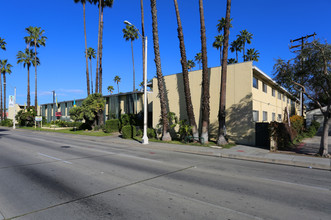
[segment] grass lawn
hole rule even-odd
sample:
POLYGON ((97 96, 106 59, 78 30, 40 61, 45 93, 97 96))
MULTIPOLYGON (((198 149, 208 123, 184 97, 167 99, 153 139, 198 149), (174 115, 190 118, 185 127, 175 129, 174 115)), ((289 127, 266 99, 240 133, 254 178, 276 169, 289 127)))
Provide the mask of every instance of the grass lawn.
POLYGON ((62 133, 78 135, 95 136, 100 136, 98 137, 106 136, 110 136, 113 134, 111 133, 106 133, 102 131, 92 131, 78 130, 74 131, 71 129, 63 129, 59 130, 51 129, 46 129, 30 127, 20 127, 19 129, 33 130, 36 131, 44 131, 49 132, 62 133))

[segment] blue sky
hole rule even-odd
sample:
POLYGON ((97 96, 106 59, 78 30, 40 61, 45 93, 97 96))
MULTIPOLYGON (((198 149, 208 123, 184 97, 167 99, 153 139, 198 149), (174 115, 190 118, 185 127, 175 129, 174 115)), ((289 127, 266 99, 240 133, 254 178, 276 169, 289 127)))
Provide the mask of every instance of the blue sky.
MULTIPOLYGON (((37 26, 43 28, 47 37, 46 46, 38 50, 41 64, 38 68, 38 104, 52 103, 52 96, 51 91, 55 90, 59 101, 78 99, 86 97, 86 84, 84 51, 83 12, 81 4, 75 4, 73 0, 58 0, 54 1, 36 0, 17 0, 15 1, 1 1, 1 13, 2 21, 0 37, 5 39, 7 43, 7 51, 0 51, 0 59, 8 59, 13 66, 11 75, 7 77, 7 95, 13 94, 15 85, 17 89, 17 103, 22 104, 26 103, 27 85, 27 71, 21 64, 17 64, 16 55, 19 50, 24 50, 26 46, 23 37, 27 35, 25 28, 29 26, 37 26)), ((256 0, 250 1, 238 0, 232 2, 231 14, 233 27, 230 32, 230 42, 234 40, 241 30, 246 29, 253 34, 252 44, 245 48, 254 48, 260 52, 260 59, 255 65, 272 77, 272 69, 277 57, 288 59, 294 55, 288 49, 290 40, 316 32, 319 39, 323 40, 329 40, 331 35, 330 22, 331 0, 280 0, 276 1, 256 0)), ((107 94, 107 86, 112 85, 117 89, 113 80, 115 75, 119 75, 122 79, 120 83, 120 92, 127 92, 132 91, 132 64, 130 43, 124 40, 122 30, 125 26, 123 21, 127 20, 134 24, 137 28, 141 30, 140 13, 140 0, 114 0, 113 8, 104 10, 103 67, 103 94, 107 94)), ((181 72, 179 45, 177 34, 177 25, 173 1, 157 0, 161 60, 163 74, 167 75, 181 72)), ((179 4, 188 59, 192 59, 201 50, 198 0, 178 0, 179 4)), ((204 6, 207 40, 208 67, 219 66, 219 51, 212 47, 214 36, 218 35, 216 27, 218 20, 225 16, 226 0, 204 0, 204 6)), ((155 76, 155 69, 151 20, 150 1, 144 0, 145 20, 145 31, 148 38, 148 78, 155 76)), ((97 48, 98 11, 97 6, 88 4, 86 10, 88 47, 97 48)), ((142 80, 142 58, 141 39, 134 41, 134 50, 136 73, 136 89, 142 80)), ((34 103, 34 69, 31 67, 31 103, 34 103)), ((95 77, 96 60, 93 60, 93 76, 95 77)), ((235 53, 229 53, 229 58, 235 58, 235 53)))

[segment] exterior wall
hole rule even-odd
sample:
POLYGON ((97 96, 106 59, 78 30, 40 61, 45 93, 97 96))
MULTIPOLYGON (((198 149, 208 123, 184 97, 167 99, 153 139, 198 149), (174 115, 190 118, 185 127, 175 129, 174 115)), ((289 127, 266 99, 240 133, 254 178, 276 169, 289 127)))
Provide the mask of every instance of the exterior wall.
POLYGON ((296 108, 295 100, 291 100, 290 94, 283 90, 273 82, 267 79, 260 75, 253 69, 253 75, 258 81, 258 88, 253 87, 253 84, 251 84, 252 88, 253 100, 253 111, 259 111, 259 118, 257 122, 283 121, 285 112, 286 106, 290 115, 295 114, 296 108), (267 118, 265 121, 263 118, 263 112, 267 112, 267 118), (267 88, 266 93, 263 89, 263 84, 265 84, 267 88), (273 120, 272 113, 276 114, 275 115, 275 120, 273 120), (272 88, 275 92, 275 96, 272 95, 272 88), (278 98, 280 93, 280 99, 278 98))
POLYGON ((21 110, 23 109, 17 104, 16 103, 14 107, 8 107, 8 114, 7 118, 13 120, 14 118, 14 111, 16 108, 16 114, 21 110))
MULTIPOLYGON (((227 134, 230 138, 238 143, 245 144, 254 145, 255 141, 255 135, 252 120, 252 96, 251 92, 252 72, 252 62, 239 63, 241 64, 228 65, 227 84, 227 100, 226 107, 227 115, 226 119, 227 129, 227 134)), ((167 91, 166 100, 168 104, 168 111, 174 112, 178 116, 179 120, 187 119, 182 73, 163 77, 166 91, 167 91)), ((220 85, 221 67, 216 67, 214 68, 209 68, 210 80, 210 133, 211 137, 216 137, 218 126, 218 117, 220 94, 220 85)), ((193 107, 197 125, 201 129, 201 101, 202 89, 201 85, 202 79, 202 70, 198 70, 189 72, 190 87, 193 107)), ((160 103, 158 95, 158 90, 157 79, 153 78, 153 93, 149 94, 149 102, 152 107, 153 117, 152 125, 154 128, 158 124, 161 112, 160 107, 160 103)))

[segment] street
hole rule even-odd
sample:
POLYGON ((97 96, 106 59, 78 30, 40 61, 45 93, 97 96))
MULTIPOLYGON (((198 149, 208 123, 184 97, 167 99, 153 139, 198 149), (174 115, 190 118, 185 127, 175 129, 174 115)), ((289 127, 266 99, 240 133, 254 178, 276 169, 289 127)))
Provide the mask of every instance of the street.
POLYGON ((331 220, 331 171, 221 158, 182 153, 153 148, 153 141, 147 147, 133 141, 120 143, 110 139, 109 142, 97 141, 98 137, 79 137, 55 133, 25 131, 0 128, 0 219, 148 219, 230 219, 234 220, 249 219, 322 219, 331 220))

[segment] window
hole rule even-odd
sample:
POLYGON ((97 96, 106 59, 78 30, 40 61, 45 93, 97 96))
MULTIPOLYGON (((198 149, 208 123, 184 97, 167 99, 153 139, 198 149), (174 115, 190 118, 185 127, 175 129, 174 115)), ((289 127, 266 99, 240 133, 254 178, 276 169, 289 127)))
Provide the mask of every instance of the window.
POLYGON ((267 83, 266 85, 263 81, 263 92, 267 93, 267 83))
POLYGON ((272 113, 272 121, 275 121, 276 119, 275 113, 272 113))
POLYGON ((281 122, 282 121, 282 117, 281 114, 278 114, 277 121, 281 122))
POLYGON ((272 96, 275 97, 275 90, 276 89, 272 88, 272 96))
POLYGON ((263 121, 268 121, 267 112, 265 111, 263 111, 263 121))
POLYGON ((253 87, 257 89, 258 89, 258 79, 254 77, 253 78, 253 87))
POLYGON ((285 103, 285 95, 283 95, 283 100, 285 103))
POLYGON ((287 104, 289 104, 289 97, 287 97, 287 104))
POLYGON ((282 93, 278 92, 278 99, 281 100, 281 94, 282 93))
POLYGON ((259 112, 255 110, 253 110, 253 121, 255 122, 259 121, 259 112))

